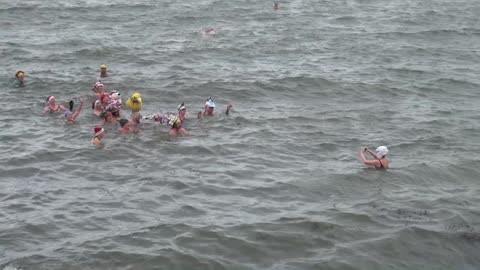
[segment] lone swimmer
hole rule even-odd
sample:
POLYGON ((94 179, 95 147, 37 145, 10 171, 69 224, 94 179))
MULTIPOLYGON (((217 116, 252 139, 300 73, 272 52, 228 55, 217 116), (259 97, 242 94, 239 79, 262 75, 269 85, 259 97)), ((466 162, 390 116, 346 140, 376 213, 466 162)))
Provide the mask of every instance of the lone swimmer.
POLYGON ((389 164, 389 162, 386 158, 389 152, 387 147, 385 146, 380 146, 376 149, 376 153, 366 147, 362 147, 362 149, 360 153, 360 157, 364 164, 368 166, 374 167, 378 169, 387 169, 389 164), (375 158, 375 160, 370 160, 366 159, 365 154, 365 152, 368 152, 371 156, 375 158))
POLYGON ((18 71, 15 76, 16 78, 15 82, 15 86, 19 87, 23 87, 25 86, 24 81, 25 73, 22 71, 18 71))
POLYGON ((100 67, 100 77, 103 78, 108 77, 107 70, 107 66, 104 64, 103 63, 100 67))

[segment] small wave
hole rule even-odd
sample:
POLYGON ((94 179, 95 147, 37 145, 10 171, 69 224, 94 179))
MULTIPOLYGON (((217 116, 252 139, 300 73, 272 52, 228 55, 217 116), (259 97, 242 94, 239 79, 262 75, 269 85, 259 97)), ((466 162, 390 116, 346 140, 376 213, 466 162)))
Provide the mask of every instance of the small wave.
POLYGON ((8 265, 3 268, 1 269, 4 270, 22 270, 22 268, 16 267, 12 265, 8 265))
POLYGON ((451 89, 457 94, 462 94, 470 96, 477 96, 477 91, 480 87, 480 84, 475 83, 470 81, 463 80, 452 78, 439 78, 441 79, 432 80, 431 83, 437 86, 449 89, 451 89))

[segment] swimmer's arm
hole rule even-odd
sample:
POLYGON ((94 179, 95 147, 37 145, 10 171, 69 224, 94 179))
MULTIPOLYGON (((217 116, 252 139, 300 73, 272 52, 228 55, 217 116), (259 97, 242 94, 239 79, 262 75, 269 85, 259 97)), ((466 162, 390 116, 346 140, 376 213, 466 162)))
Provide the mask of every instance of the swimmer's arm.
POLYGON ((376 166, 378 161, 379 160, 370 160, 366 159, 364 152, 368 150, 366 150, 362 149, 360 153, 360 156, 363 163, 368 166, 376 166))
POLYGON ((380 159, 381 158, 377 156, 376 153, 367 148, 366 149, 366 150, 370 155, 376 159, 380 159))
POLYGON ((227 105, 226 114, 227 115, 229 115, 230 110, 234 107, 232 106, 234 105, 231 104, 227 105))
POLYGON ((75 120, 77 118, 81 111, 83 106, 83 101, 84 100, 80 99, 80 103, 78 108, 77 109, 73 114, 72 116, 72 120, 75 120))
POLYGON ((162 124, 168 120, 165 119, 167 119, 166 115, 156 114, 157 115, 153 115, 153 120, 157 122, 161 122, 159 123, 162 124))
POLYGON ((44 109, 44 113, 47 113, 51 110, 50 109, 47 105, 44 109))

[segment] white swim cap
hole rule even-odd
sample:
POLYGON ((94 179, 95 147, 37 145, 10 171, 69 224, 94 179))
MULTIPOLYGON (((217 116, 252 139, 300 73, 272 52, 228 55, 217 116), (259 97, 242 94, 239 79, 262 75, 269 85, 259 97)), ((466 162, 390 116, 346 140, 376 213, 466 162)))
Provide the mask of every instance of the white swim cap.
POLYGON ((186 110, 186 108, 184 104, 184 102, 183 102, 179 105, 178 106, 178 112, 180 112, 182 110, 186 110))
POLYGON ((377 155, 377 156, 382 158, 382 157, 386 156, 389 152, 388 148, 385 146, 380 146, 376 149, 377 155))

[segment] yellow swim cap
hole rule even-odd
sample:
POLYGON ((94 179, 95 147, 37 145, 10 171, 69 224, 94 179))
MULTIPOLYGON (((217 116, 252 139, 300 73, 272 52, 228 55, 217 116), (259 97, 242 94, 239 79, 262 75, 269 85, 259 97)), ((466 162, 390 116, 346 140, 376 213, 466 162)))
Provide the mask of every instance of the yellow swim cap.
POLYGON ((107 67, 104 63, 103 65, 102 63, 101 68, 105 68, 106 70, 107 67))

